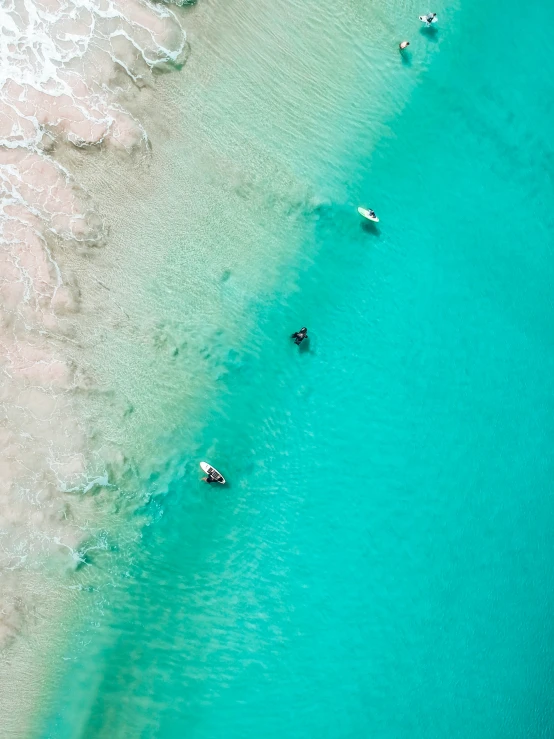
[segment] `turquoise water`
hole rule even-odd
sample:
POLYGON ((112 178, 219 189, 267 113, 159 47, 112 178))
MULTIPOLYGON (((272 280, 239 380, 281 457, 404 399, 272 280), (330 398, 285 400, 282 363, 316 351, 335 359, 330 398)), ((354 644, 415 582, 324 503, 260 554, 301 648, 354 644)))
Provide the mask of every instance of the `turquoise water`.
MULTIPOLYGON (((551 129, 553 59, 547 43, 554 10, 535 1, 526 6, 529 23, 517 25, 504 2, 463 0, 458 10, 443 9, 437 34, 423 33, 412 21, 422 11, 409 3, 396 10, 391 36, 412 37, 412 56, 402 64, 393 45, 379 57, 356 48, 357 72, 348 76, 342 122, 335 110, 322 140, 336 143, 309 172, 322 201, 295 216, 303 244, 295 257, 284 261, 272 288, 247 295, 243 334, 227 344, 225 332, 205 352, 217 385, 203 399, 203 410, 167 441, 167 465, 153 472, 147 487, 154 496, 140 513, 150 518, 140 543, 111 560, 95 625, 83 627, 37 736, 88 739, 138 737, 208 739, 344 737, 551 737, 554 727, 552 630, 554 599, 552 482, 554 425, 554 390, 551 129), (379 64, 408 96, 385 115, 387 91, 382 89, 373 109, 370 81, 379 78, 379 64), (208 457, 231 481, 224 490, 200 485, 197 461, 208 457), (361 225, 354 210, 361 201, 375 208, 382 219, 378 228, 361 225), (303 324, 310 328, 310 347, 295 347, 287 336, 303 324)), ((249 61, 253 70, 265 40, 262 33, 249 61)), ((291 169, 302 169, 302 154, 291 154, 291 169)), ((220 287, 233 300, 233 277, 220 287)))

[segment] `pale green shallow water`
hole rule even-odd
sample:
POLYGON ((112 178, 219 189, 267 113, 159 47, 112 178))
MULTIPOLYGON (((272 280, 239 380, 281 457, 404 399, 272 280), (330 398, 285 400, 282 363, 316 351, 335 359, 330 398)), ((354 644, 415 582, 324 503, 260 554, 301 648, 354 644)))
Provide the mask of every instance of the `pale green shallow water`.
POLYGON ((113 438, 129 437, 129 472, 120 479, 121 495, 146 497, 138 517, 149 521, 139 543, 119 541, 119 551, 90 561, 89 594, 81 594, 81 625, 56 666, 34 736, 60 739, 344 737, 551 737, 554 727, 552 629, 554 590, 552 485, 554 424, 551 85, 554 63, 546 45, 554 11, 536 2, 527 3, 528 23, 516 25, 514 2, 463 0, 458 9, 438 7, 441 23, 437 34, 422 34, 413 2, 369 6, 345 1, 295 4, 289 1, 273 6, 252 3, 206 4, 197 9, 191 59, 178 84, 182 130, 159 148, 167 183, 114 224, 114 240, 136 236, 137 249, 120 250, 111 286, 130 318, 105 336, 95 371, 103 373, 125 415, 113 438), (197 462, 207 457, 227 475, 230 485, 217 491, 200 485, 197 462), (375 207, 382 219, 378 230, 361 226, 354 209, 361 201, 375 207), (299 353, 287 336, 302 324, 310 328, 310 348, 299 353), (405 36, 412 40, 410 59, 403 64, 394 45, 405 36))

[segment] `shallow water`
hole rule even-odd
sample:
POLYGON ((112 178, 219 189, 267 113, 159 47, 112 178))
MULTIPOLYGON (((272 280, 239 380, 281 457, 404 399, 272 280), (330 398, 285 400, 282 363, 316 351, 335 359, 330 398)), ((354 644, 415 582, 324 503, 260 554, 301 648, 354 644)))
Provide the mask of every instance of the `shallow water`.
POLYGON ((145 501, 133 519, 147 522, 139 543, 120 537, 117 552, 90 559, 80 627, 52 671, 52 686, 33 736, 88 739, 136 737, 445 737, 546 737, 552 735, 552 440, 554 432, 553 276, 549 122, 552 61, 545 40, 552 11, 531 2, 531 23, 515 28, 505 3, 464 1, 458 9, 437 8, 441 22, 436 34, 419 29, 413 3, 368 8, 350 3, 289 4, 269 10, 258 3, 205 4, 192 13, 192 57, 180 80, 165 88, 187 131, 153 150, 173 180, 113 224, 113 242, 136 235, 137 250, 106 251, 98 260, 118 260, 109 288, 130 317, 98 340, 104 350, 89 362, 123 410, 104 422, 129 456, 117 481, 122 495, 145 501), (210 459, 230 480, 222 490, 201 485, 197 462, 210 459), (378 210, 379 227, 363 226, 354 209, 362 202, 378 210), (297 349, 287 336, 302 324, 310 328, 310 345, 297 349), (405 35, 413 42, 403 63, 394 45, 405 35))

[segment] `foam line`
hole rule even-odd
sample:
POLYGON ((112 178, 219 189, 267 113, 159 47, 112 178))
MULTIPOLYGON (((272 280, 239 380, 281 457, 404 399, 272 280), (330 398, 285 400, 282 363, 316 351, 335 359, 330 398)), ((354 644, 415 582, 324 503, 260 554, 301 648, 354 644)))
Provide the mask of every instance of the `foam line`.
POLYGON ((130 152, 145 145, 148 136, 139 121, 121 105, 122 71, 128 80, 127 94, 134 93, 157 65, 183 63, 187 36, 174 12, 168 6, 140 0, 5 0, 0 7, 0 379, 0 445, 3 451, 0 463, 0 572, 3 578, 0 599, 0 646, 18 630, 27 608, 18 606, 21 590, 17 584, 22 568, 34 567, 43 558, 59 557, 66 566, 74 566, 94 512, 87 492, 109 485, 106 476, 88 476, 86 436, 73 405, 72 392, 77 385, 76 370, 64 353, 64 343, 71 340, 71 321, 78 321, 79 289, 64 272, 60 243, 67 248, 99 244, 106 234, 92 202, 73 174, 57 161, 55 152, 64 146, 82 147, 111 146, 130 152))

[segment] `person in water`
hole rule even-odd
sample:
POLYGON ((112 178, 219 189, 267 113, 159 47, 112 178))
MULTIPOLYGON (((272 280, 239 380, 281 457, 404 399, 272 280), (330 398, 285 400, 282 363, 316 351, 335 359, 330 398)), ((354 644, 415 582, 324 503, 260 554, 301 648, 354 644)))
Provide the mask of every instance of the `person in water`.
POLYGON ((213 471, 206 476, 208 477, 202 478, 207 484, 209 484, 215 482, 220 482, 223 478, 219 475, 213 471))
POLYGON ((399 44, 399 48, 402 52, 403 51, 410 45, 410 42, 406 40, 404 41, 403 41, 399 44))
POLYGON ((296 332, 291 335, 291 338, 295 339, 295 344, 300 345, 303 340, 307 338, 307 327, 303 327, 299 330, 301 331, 296 332))

